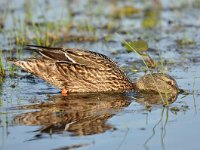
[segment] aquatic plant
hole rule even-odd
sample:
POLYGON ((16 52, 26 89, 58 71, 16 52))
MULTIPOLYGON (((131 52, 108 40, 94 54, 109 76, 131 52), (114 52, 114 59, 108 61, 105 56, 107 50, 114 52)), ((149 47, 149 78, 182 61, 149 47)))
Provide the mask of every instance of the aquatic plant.
POLYGON ((129 17, 135 14, 138 14, 140 11, 141 10, 137 8, 132 6, 122 6, 124 7, 116 8, 114 9, 111 15, 115 17, 116 18, 129 17))
POLYGON ((25 24, 28 23, 32 22, 32 15, 33 17, 32 8, 32 1, 25 1, 24 4, 24 10, 25 14, 24 12, 25 16, 24 22, 25 24))
POLYGON ((180 39, 177 39, 176 42, 178 46, 182 47, 192 45, 196 45, 196 41, 192 39, 188 38, 184 38, 180 39))
POLYGON ((5 20, 6 18, 8 13, 9 1, 7 1, 5 6, 2 11, 0 17, 0 31, 2 31, 4 27, 5 20))
POLYGON ((146 29, 150 29, 154 28, 159 24, 160 16, 160 10, 158 9, 152 9, 144 11, 144 18, 142 22, 142 26, 146 29))
POLYGON ((139 40, 135 41, 127 42, 123 43, 125 48, 127 52, 135 52, 136 50, 138 55, 139 54, 145 61, 147 66, 152 68, 156 68, 158 65, 156 61, 152 59, 148 53, 146 51, 149 49, 148 44, 146 41, 142 40, 139 40), (134 51, 133 50, 134 48, 134 51))
POLYGON ((6 75, 5 70, 3 63, 2 52, 2 48, 0 48, 0 84, 2 82, 6 75))
POLYGON ((136 40, 138 41, 125 42, 125 45, 124 45, 128 53, 129 52, 133 52, 133 48, 132 50, 133 47, 140 55, 141 53, 141 52, 149 50, 148 49, 148 43, 146 41, 142 40, 136 40))
MULTIPOLYGON (((147 42, 139 40, 139 41, 128 42, 124 41, 123 43, 126 45, 124 46, 130 49, 128 50, 131 50, 141 57, 142 60, 145 65, 146 68, 150 73, 152 80, 156 86, 155 86, 157 91, 158 91, 159 94, 164 106, 168 106, 169 104, 169 97, 170 97, 168 92, 167 91, 166 89, 165 97, 160 93, 155 81, 154 77, 153 77, 152 73, 149 68, 149 67, 146 62, 145 60, 145 56, 144 58, 142 54, 141 56, 141 52, 142 51, 146 52, 147 48, 148 50, 148 46, 147 42), (141 51, 139 50, 141 49, 141 51)), ((146 54, 145 52, 146 57, 151 59, 150 55, 149 58, 147 53, 146 54)))

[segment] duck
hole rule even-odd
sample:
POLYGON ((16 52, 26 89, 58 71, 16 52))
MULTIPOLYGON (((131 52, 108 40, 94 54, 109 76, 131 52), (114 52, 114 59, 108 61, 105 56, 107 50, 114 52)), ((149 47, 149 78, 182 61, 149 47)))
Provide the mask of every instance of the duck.
POLYGON ((177 82, 169 75, 162 73, 150 73, 143 76, 134 82, 131 81, 128 77, 112 59, 103 54, 98 53, 93 51, 83 49, 55 47, 49 47, 33 45, 27 45, 23 48, 26 50, 33 51, 39 54, 39 57, 26 58, 22 60, 16 59, 12 59, 11 63, 36 76, 43 79, 61 90, 62 95, 66 95, 69 93, 85 93, 108 92, 116 92, 137 91, 141 91, 155 93, 177 93, 180 91, 178 87, 177 82))

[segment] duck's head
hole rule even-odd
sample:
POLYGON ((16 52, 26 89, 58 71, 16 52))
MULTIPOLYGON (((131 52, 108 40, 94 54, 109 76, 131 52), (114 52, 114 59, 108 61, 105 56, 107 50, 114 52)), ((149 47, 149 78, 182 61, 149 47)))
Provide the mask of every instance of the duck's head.
POLYGON ((176 94, 180 92, 180 89, 179 89, 177 84, 175 80, 170 76, 165 74, 159 73, 155 73, 151 74, 148 74, 143 76, 138 80, 136 82, 136 88, 141 91, 150 92, 165 94, 176 94))

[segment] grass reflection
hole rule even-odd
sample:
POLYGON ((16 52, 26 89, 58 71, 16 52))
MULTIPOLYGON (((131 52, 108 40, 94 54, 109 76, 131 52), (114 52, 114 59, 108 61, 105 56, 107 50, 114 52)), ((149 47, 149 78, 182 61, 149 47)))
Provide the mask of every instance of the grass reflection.
POLYGON ((168 108, 163 107, 161 111, 161 116, 157 123, 156 123, 152 129, 152 135, 148 138, 146 140, 144 144, 144 148, 147 150, 149 149, 148 146, 148 144, 152 139, 155 135, 156 133, 156 129, 159 124, 161 124, 161 138, 162 148, 165 149, 164 141, 163 130, 164 129, 165 130, 167 124, 168 118, 168 112, 167 110, 166 113, 166 117, 167 115, 166 119, 165 124, 163 127, 162 123, 165 110, 166 108, 168 110, 168 108))

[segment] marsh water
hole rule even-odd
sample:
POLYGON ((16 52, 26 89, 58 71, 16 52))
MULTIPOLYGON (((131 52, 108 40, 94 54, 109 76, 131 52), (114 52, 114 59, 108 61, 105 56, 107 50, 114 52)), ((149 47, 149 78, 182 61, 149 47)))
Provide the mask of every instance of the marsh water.
POLYGON ((37 149, 48 150, 88 149, 97 150, 108 149, 112 150, 127 149, 169 150, 176 149, 185 150, 189 149, 196 150, 200 148, 200 72, 200 0, 181 0, 177 1, 169 0, 159 0, 143 1, 133 0, 119 1, 75 0, 61 1, 47 0, 42 1, 36 0, 31 1, 19 0, 0 0, 0 39, 1 59, 1 75, 3 69, 6 74, 1 76, 0 93, 0 150, 19 150, 26 149, 33 150, 37 149), (56 88, 39 78, 11 65, 7 59, 13 57, 21 59, 38 55, 31 52, 22 50, 23 45, 29 44, 53 46, 57 47, 82 48, 102 53, 112 58, 127 74, 133 82, 145 74, 148 70, 143 63, 140 56, 133 52, 127 52, 123 45, 123 41, 132 41, 142 39, 148 42, 150 48, 148 52, 157 63, 156 67, 149 69, 153 72, 163 72, 172 76, 177 82, 178 86, 190 94, 181 94, 170 97, 169 106, 163 106, 159 95, 142 95, 134 92, 122 93, 71 94, 64 98, 56 88))

